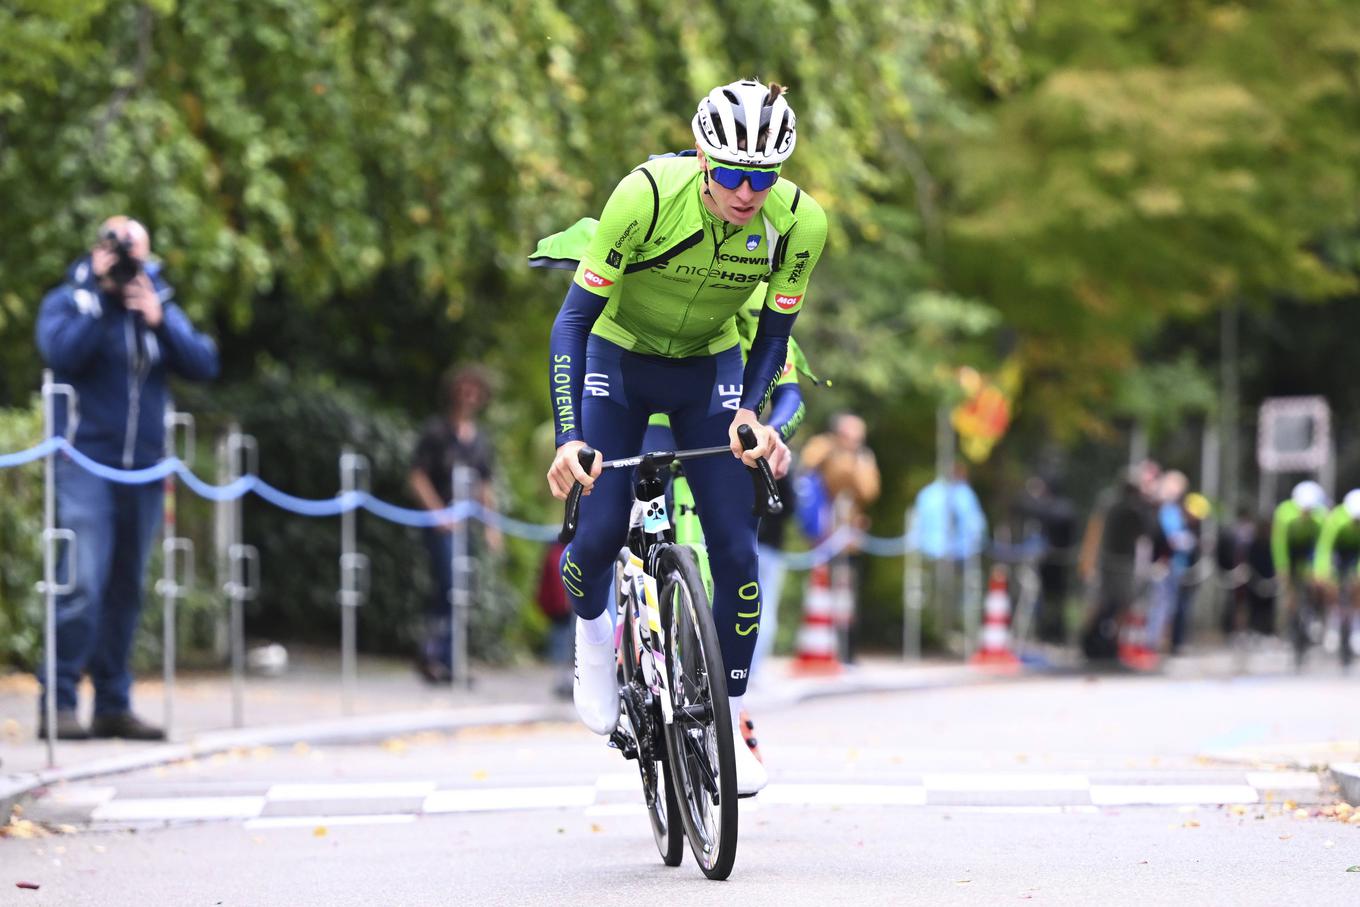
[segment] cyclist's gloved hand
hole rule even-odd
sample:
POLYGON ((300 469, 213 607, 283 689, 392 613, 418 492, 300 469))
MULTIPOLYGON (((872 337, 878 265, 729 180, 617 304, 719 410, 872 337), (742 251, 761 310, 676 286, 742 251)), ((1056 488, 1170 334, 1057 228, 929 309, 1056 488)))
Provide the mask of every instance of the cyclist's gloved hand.
POLYGON ((583 495, 589 495, 595 479, 601 472, 605 457, 597 452, 590 475, 579 464, 578 453, 587 444, 583 441, 568 441, 558 448, 547 475, 547 479, 554 497, 560 500, 565 500, 574 483, 579 481, 584 487, 583 495))
POLYGON ((779 441, 778 433, 771 427, 760 423, 754 412, 747 409, 739 409, 729 427, 729 441, 733 455, 741 459, 749 467, 754 467, 759 457, 770 457, 779 441), (755 433, 757 445, 749 451, 744 451, 737 434, 737 427, 742 424, 749 424, 755 433))

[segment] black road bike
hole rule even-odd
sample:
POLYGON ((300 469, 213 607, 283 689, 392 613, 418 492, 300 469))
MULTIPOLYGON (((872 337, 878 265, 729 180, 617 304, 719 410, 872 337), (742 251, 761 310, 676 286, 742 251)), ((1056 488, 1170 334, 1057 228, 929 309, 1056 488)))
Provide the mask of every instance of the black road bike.
MULTIPOLYGON (((728 446, 679 451, 659 451, 602 463, 604 469, 637 469, 627 542, 616 559, 615 578, 619 617, 616 630, 620 720, 608 743, 626 758, 637 761, 655 843, 666 866, 678 866, 682 860, 684 837, 706 878, 723 881, 732 871, 736 853, 738 818, 733 732, 721 651, 706 589, 693 550, 676 542, 666 503, 664 472, 673 464, 702 457, 732 454, 728 446)), ((752 470, 757 515, 777 515, 783 508, 768 464, 761 458, 752 470)), ((568 496, 561 539, 564 544, 576 536, 582 488, 578 482, 568 496)), ((753 430, 741 425, 737 433, 747 451, 757 444, 753 430)), ((597 453, 585 447, 579 453, 580 464, 589 473, 597 453)))

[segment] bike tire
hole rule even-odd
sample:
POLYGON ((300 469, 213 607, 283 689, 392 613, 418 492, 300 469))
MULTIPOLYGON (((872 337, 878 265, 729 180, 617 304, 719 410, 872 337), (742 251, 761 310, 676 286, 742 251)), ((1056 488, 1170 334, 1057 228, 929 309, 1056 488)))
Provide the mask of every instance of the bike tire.
POLYGON ((658 552, 655 562, 665 643, 666 664, 674 718, 666 728, 667 757, 676 786, 680 817, 693 855, 707 879, 722 880, 730 876, 736 857, 738 814, 733 732, 720 645, 707 595, 693 551, 682 545, 666 545, 658 552))
MULTIPOLYGON (((661 749, 660 756, 654 769, 661 789, 653 793, 652 804, 647 810, 655 844, 665 866, 678 867, 683 859, 685 837, 679 820, 680 810, 669 762, 665 755, 665 734, 657 734, 661 749)), ((616 567, 616 601, 624 614, 622 671, 622 684, 631 684, 637 669, 639 654, 633 646, 633 625, 635 620, 633 611, 628 605, 630 598, 623 587, 622 566, 621 561, 616 567)), ((655 709, 652 717, 657 728, 661 726, 660 709, 655 709)), ((644 789, 644 802, 648 793, 644 789)))

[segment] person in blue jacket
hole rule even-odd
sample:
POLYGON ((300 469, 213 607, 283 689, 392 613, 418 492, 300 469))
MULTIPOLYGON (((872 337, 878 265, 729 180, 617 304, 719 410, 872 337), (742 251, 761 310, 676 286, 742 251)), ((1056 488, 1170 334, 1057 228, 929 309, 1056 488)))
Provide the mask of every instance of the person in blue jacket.
MULTIPOLYGON (((119 215, 104 222, 93 250, 70 266, 65 281, 45 296, 37 318, 36 343, 56 382, 72 385, 77 397, 69 408, 58 405, 54 431, 99 465, 127 470, 150 467, 165 454, 164 414, 170 373, 194 380, 210 380, 219 374, 219 356, 213 340, 195 330, 152 257, 149 235, 139 222, 119 215)), ((62 739, 98 738, 163 739, 163 731, 136 718, 130 708, 130 656, 143 598, 143 574, 163 510, 160 483, 129 485, 98 477, 63 453, 55 462, 57 525, 77 533, 74 590, 57 598, 57 736, 62 739), (92 723, 87 731, 77 717, 77 685, 87 671, 95 691, 92 723)), ((65 578, 68 570, 64 553, 56 575, 65 578)))

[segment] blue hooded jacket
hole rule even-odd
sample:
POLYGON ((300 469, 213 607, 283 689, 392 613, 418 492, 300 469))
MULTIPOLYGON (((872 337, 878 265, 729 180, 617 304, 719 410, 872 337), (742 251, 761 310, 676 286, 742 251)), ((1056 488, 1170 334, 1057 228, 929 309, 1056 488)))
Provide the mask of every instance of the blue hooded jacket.
POLYGON ((161 299, 164 319, 152 330, 139 315, 127 311, 118 295, 101 292, 87 255, 70 266, 65 282, 48 293, 41 304, 36 327, 36 346, 58 382, 72 385, 78 397, 70 412, 58 402, 55 433, 68 439, 77 449, 104 465, 126 469, 144 468, 164 457, 164 411, 169 398, 167 379, 169 372, 193 380, 210 380, 219 374, 219 358, 215 342, 195 330, 182 309, 173 302, 173 290, 163 279, 157 262, 146 262, 145 269, 161 299))

